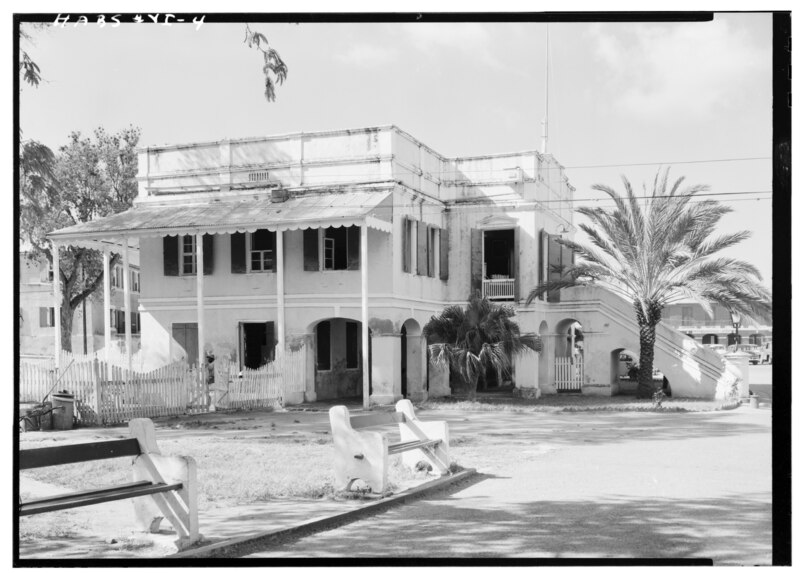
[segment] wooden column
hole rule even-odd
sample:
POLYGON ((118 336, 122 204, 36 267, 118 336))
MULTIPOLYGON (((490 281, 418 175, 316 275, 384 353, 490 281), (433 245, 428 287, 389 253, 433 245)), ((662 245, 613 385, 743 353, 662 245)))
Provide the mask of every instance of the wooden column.
POLYGON ((132 344, 131 321, 130 296, 130 281, 129 258, 130 254, 129 245, 129 238, 125 237, 124 243, 123 268, 123 281, 125 325, 125 344, 128 364, 127 365, 129 373, 132 368, 132 344))
POLYGON ((60 366, 61 340, 61 322, 60 318, 61 300, 60 277, 59 252, 59 246, 54 240, 51 247, 52 255, 54 300, 54 334, 55 338, 54 343, 54 358, 56 373, 58 377, 60 366))
POLYGON ((362 325, 362 368, 363 390, 363 405, 364 409, 369 409, 370 404, 369 385, 369 380, 371 364, 369 358, 369 337, 368 314, 368 228, 365 221, 361 223, 360 232, 361 297, 362 315, 361 319, 362 325))
POLYGON ((205 330, 203 284, 204 280, 204 265, 203 238, 202 234, 195 235, 196 255, 196 275, 197 297, 197 320, 198 342, 198 367, 204 382, 206 377, 205 362, 205 330))
POLYGON ((278 356, 283 356, 285 349, 285 304, 284 281, 284 249, 283 245, 284 233, 283 229, 276 232, 276 246, 277 256, 276 260, 277 268, 277 349, 278 356))
POLYGON ((110 311, 111 307, 110 302, 111 298, 110 287, 110 257, 111 259, 110 247, 105 246, 103 252, 103 271, 104 275, 103 282, 103 286, 104 292, 103 297, 104 319, 104 350, 107 362, 110 357, 111 335, 111 322, 110 311))

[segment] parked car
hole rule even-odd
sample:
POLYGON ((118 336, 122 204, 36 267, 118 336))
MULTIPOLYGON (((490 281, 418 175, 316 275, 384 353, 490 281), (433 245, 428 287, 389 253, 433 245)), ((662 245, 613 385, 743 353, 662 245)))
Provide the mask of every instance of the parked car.
MULTIPOLYGON (((759 364, 761 357, 761 349, 759 346, 748 344, 738 344, 738 352, 743 352, 749 355, 749 363, 754 364, 759 364)), ((728 352, 733 352, 737 347, 737 345, 730 345, 726 348, 728 352)))
POLYGON ((765 343, 761 350, 760 359, 760 363, 764 364, 764 363, 768 364, 772 364, 772 342, 770 341, 765 343))
POLYGON ((704 344, 703 347, 707 348, 714 351, 720 355, 724 355, 727 351, 726 347, 724 345, 718 344, 704 344))

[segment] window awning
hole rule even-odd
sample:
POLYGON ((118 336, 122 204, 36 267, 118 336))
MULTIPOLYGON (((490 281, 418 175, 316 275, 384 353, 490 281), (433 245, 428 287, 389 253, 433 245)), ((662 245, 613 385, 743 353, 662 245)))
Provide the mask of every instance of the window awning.
POLYGON ((100 248, 103 244, 116 243, 124 238, 158 237, 191 234, 220 234, 240 232, 253 232, 258 229, 285 230, 363 225, 385 232, 392 231, 392 215, 391 190, 313 194, 291 197, 282 202, 273 202, 269 198, 207 201, 200 203, 179 203, 139 204, 124 212, 51 232, 47 236, 58 244, 100 248))

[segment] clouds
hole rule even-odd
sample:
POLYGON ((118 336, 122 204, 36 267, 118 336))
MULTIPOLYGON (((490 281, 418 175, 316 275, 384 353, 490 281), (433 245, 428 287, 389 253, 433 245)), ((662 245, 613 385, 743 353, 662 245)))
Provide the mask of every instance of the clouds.
POLYGON ((604 77, 605 89, 615 94, 612 105, 621 113, 652 120, 674 121, 677 116, 690 119, 707 118, 739 108, 745 112, 755 90, 768 90, 771 65, 771 56, 768 46, 756 44, 752 36, 737 28, 731 21, 717 17, 714 21, 702 23, 654 24, 632 26, 594 25, 589 30, 595 46, 594 58, 601 65, 597 71, 604 77))

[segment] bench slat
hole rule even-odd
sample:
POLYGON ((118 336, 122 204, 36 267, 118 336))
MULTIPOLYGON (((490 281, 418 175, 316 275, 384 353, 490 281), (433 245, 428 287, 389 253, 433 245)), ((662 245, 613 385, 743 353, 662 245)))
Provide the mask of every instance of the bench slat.
POLYGON ((350 418, 350 424, 353 429, 357 429, 366 427, 392 424, 405 421, 404 415, 400 412, 386 412, 377 414, 358 416, 350 418))
POLYGON ((181 489, 184 486, 180 483, 166 484, 153 484, 149 482, 135 482, 135 483, 98 490, 80 492, 72 494, 68 494, 24 502, 19 505, 19 512, 20 516, 32 515, 47 512, 91 505, 112 501, 137 497, 181 489))
POLYGON ((26 450, 19 450, 19 469, 24 470, 66 464, 128 456, 136 456, 140 454, 139 441, 133 438, 109 441, 79 444, 74 444, 26 450))
POLYGON ((433 439, 431 440, 419 440, 397 443, 389 445, 389 454, 394 454, 416 449, 434 446, 439 444, 443 441, 440 439, 433 439))

